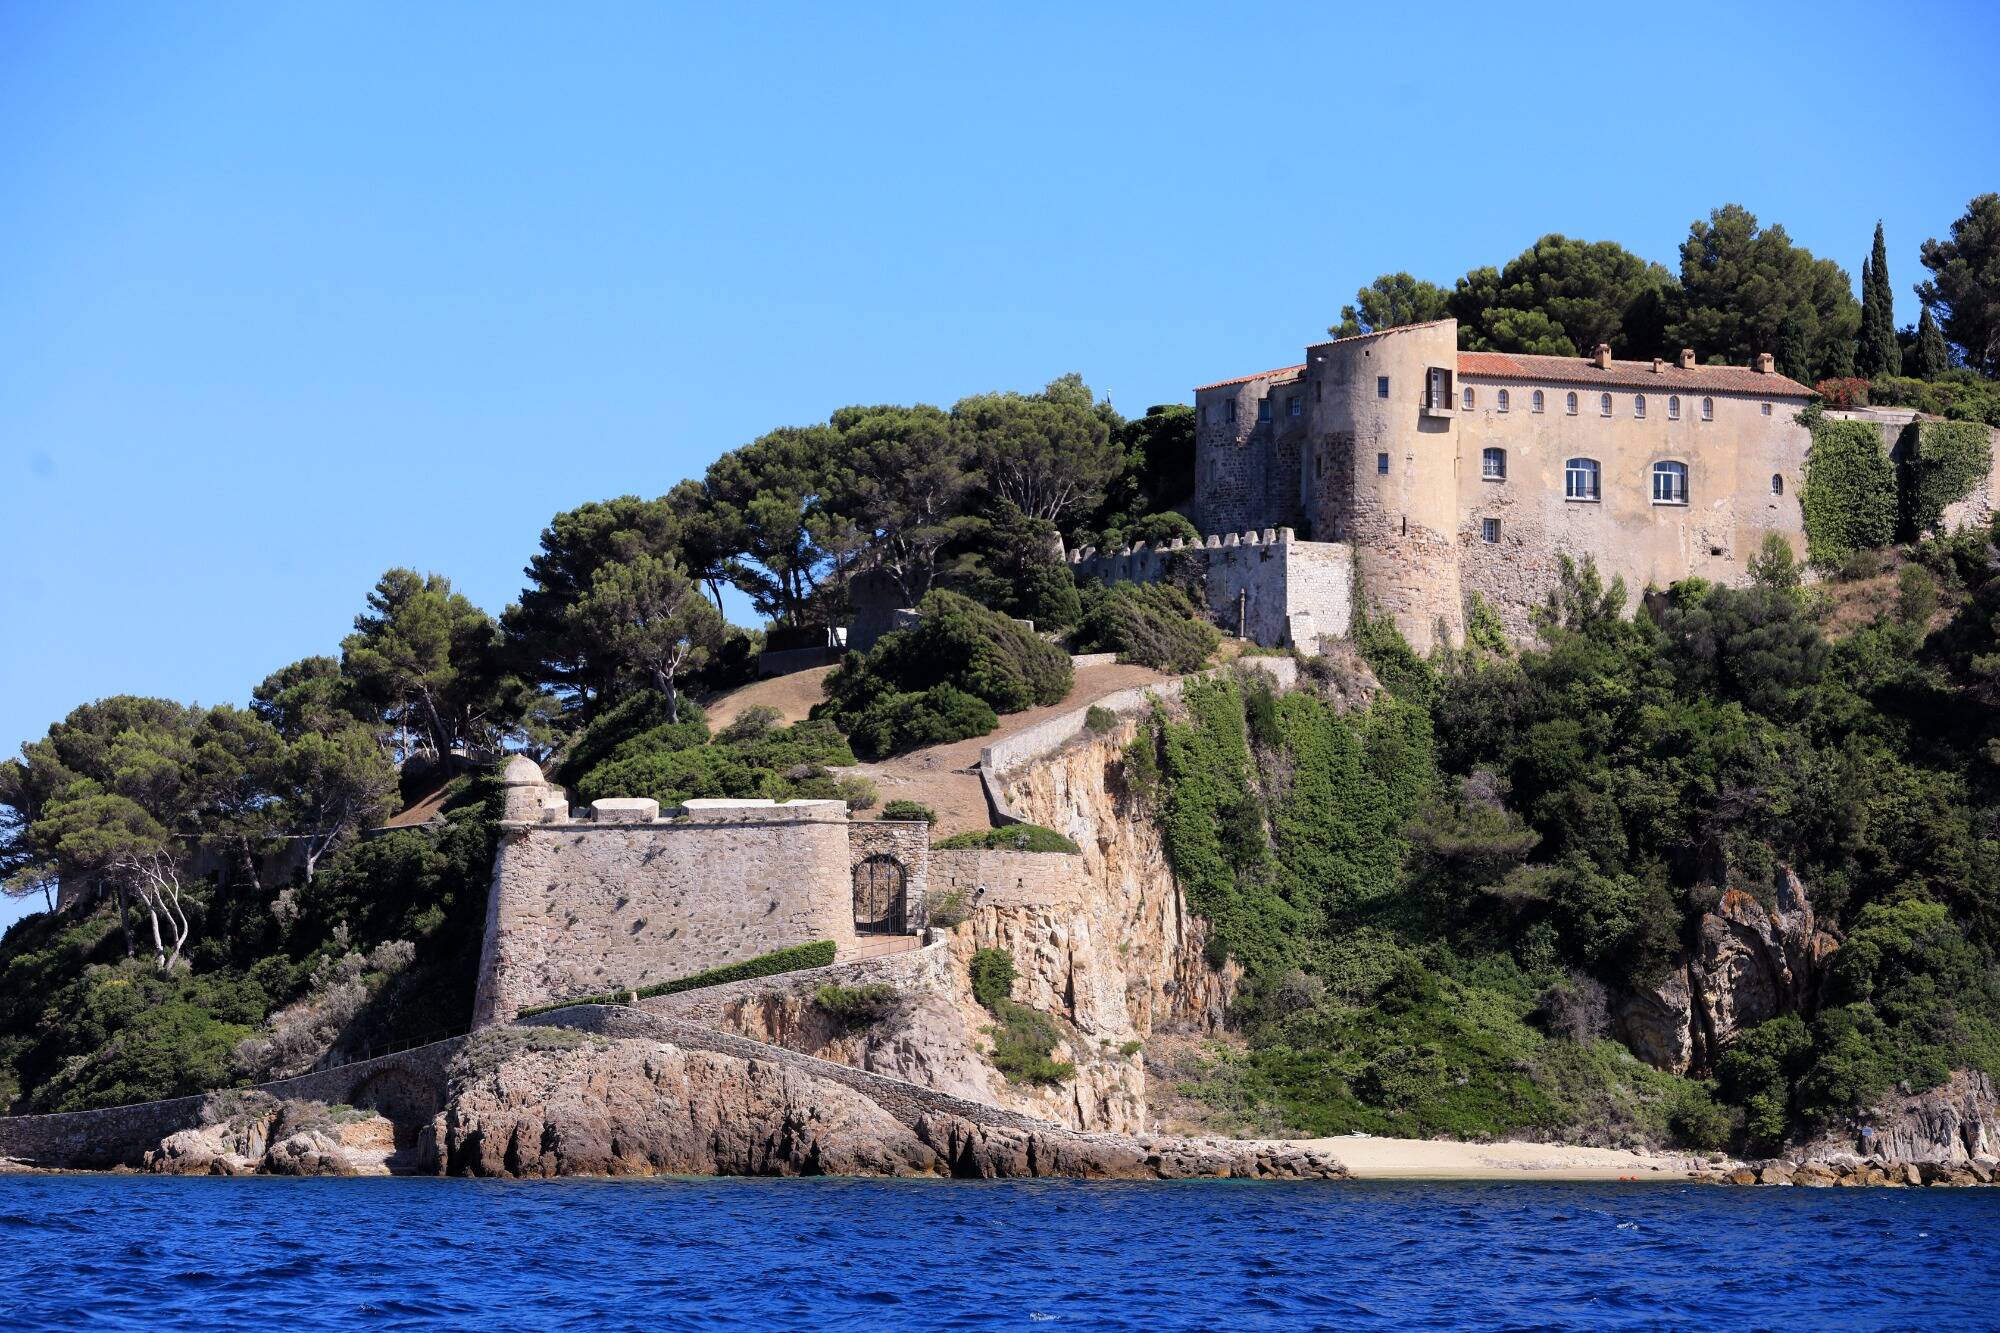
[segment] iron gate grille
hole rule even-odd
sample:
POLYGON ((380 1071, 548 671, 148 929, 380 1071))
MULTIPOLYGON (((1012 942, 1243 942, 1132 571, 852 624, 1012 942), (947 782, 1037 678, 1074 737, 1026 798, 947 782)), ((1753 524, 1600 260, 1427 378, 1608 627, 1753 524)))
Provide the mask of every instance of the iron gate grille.
POLYGON ((902 865, 891 856, 874 855, 857 865, 853 873, 853 902, 854 926, 857 933, 886 934, 904 934, 905 928, 906 874, 902 865))

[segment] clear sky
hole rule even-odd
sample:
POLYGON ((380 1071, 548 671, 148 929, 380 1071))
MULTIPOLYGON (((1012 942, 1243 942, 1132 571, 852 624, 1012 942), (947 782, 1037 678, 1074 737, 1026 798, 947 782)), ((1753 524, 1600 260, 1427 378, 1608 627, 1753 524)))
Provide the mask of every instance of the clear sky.
POLYGON ((1188 397, 1191 384, 1290 362, 1374 274, 1401 268, 1447 283, 1476 263, 1501 263, 1545 231, 1616 240, 1672 266, 1690 220, 1735 200, 1857 275, 1877 217, 1886 221, 1899 321, 1914 320, 1918 245, 2000 180, 2000 25, 1982 5, 1394 5, 990 5, 111 4, 0 2, 0 753, 86 700, 119 691, 236 702, 271 668, 336 643, 386 566, 437 570, 496 613, 515 595, 539 530, 558 509, 623 492, 654 495, 771 426, 819 421, 847 402, 949 401, 1077 370, 1125 411, 1188 397))

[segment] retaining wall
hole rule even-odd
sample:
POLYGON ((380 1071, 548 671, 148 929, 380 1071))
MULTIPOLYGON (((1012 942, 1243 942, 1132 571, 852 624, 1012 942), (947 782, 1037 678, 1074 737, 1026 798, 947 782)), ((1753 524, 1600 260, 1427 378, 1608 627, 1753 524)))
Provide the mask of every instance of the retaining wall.
POLYGON ((1177 539, 1153 548, 1142 542, 1108 552, 1084 547, 1069 556, 1075 578, 1094 577, 1106 583, 1168 581, 1184 575, 1201 577, 1209 613, 1227 631, 1269 647, 1290 646, 1315 654, 1320 636, 1345 637, 1351 625, 1353 594, 1353 550, 1343 542, 1299 542, 1290 527, 1207 536, 1200 544, 1177 539))
MULTIPOLYGON (((0 1157, 38 1166, 91 1169, 139 1165, 144 1154, 168 1135, 199 1125, 201 1104, 213 1093, 97 1110, 0 1118, 0 1157)), ((403 1124, 427 1118, 443 1105, 446 1067, 466 1038, 456 1037, 398 1053, 256 1085, 254 1089, 282 1099, 342 1103, 380 1111, 403 1124)))

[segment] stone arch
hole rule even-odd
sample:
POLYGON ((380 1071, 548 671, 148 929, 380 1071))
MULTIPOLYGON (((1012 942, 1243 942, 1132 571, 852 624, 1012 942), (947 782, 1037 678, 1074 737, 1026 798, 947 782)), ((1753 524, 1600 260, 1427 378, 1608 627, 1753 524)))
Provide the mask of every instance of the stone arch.
POLYGON ((886 853, 878 853, 862 859, 853 867, 853 921, 856 934, 907 934, 908 896, 908 872, 901 859, 886 853))

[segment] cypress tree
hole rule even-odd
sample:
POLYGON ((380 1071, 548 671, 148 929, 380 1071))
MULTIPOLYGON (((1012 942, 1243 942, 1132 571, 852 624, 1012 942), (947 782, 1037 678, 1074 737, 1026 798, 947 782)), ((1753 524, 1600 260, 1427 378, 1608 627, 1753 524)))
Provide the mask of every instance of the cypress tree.
POLYGON ((1893 310, 1893 295, 1886 270, 1886 248, 1882 224, 1878 220, 1871 255, 1864 263, 1862 273, 1862 315, 1856 358, 1858 372, 1867 377, 1901 374, 1901 350, 1896 338, 1893 310))
POLYGON ((1917 377, 1927 381, 1938 379, 1949 367, 1949 356, 1941 331, 1927 305, 1922 312, 1918 327, 1915 355, 1917 377))

